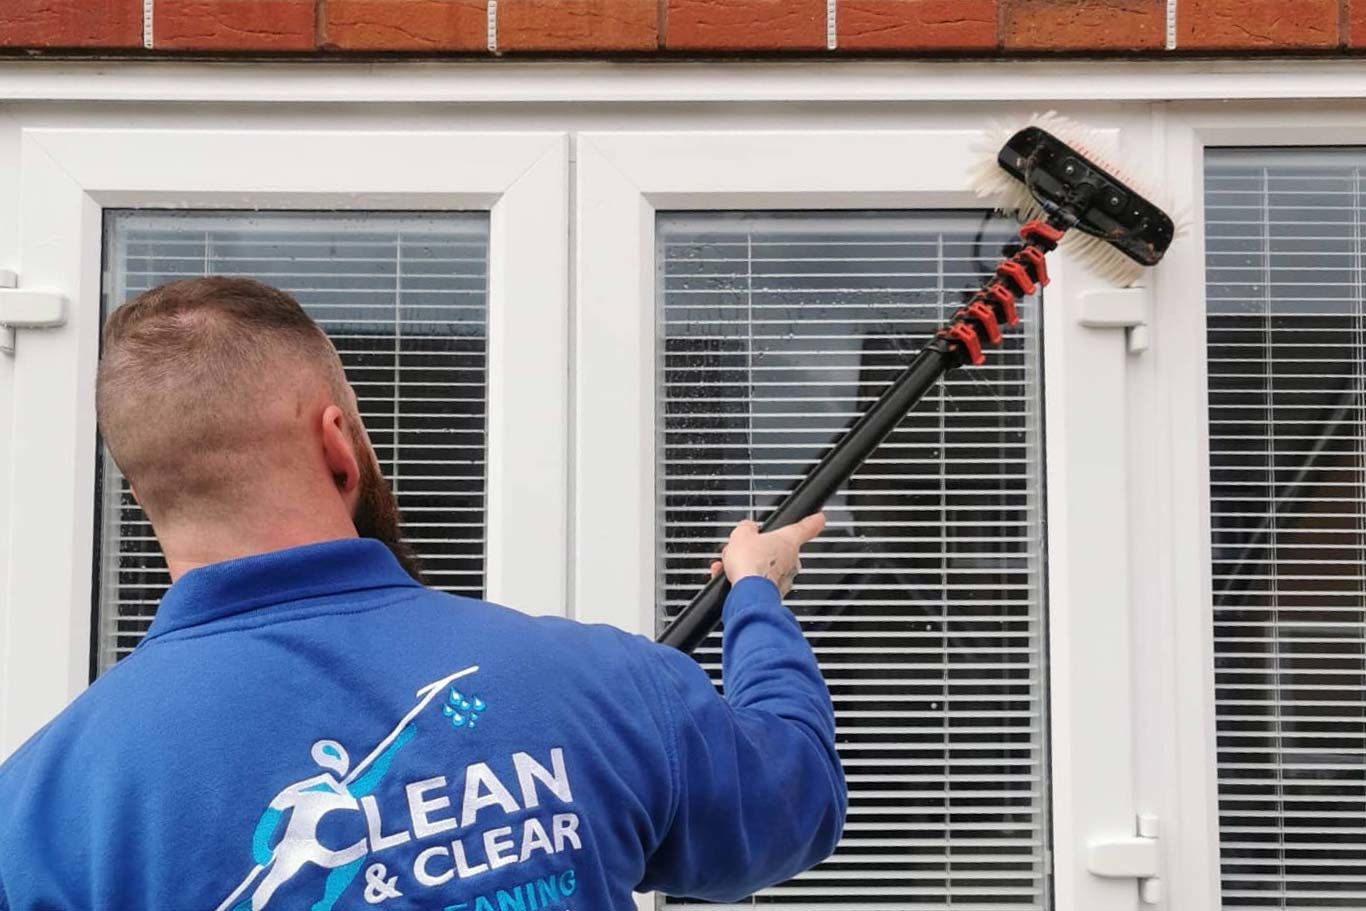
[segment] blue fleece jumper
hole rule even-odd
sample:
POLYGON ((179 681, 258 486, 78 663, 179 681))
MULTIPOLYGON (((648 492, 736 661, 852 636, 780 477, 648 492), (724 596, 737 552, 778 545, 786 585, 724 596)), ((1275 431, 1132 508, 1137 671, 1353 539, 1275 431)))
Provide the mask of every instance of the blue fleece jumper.
POLYGON ((415 584, 377 541, 351 538, 211 565, 188 573, 170 588, 145 640, 0 767, 0 909, 24 909, 443 909, 457 911, 631 911, 633 889, 731 901, 800 872, 832 852, 844 823, 847 792, 835 748, 832 704, 811 651, 771 581, 741 579, 725 604, 724 700, 688 656, 610 627, 531 617, 492 604, 442 594, 415 584))

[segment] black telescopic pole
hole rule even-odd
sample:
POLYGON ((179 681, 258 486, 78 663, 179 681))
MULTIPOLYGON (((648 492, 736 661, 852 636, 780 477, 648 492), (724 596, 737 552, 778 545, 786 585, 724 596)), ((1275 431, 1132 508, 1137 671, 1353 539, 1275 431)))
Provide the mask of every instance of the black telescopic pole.
MULTIPOLYGON (((791 524, 820 510, 947 371, 962 364, 983 364, 982 341, 992 346, 1001 343, 1001 325, 1012 326, 1019 320, 1014 303, 1048 282, 1044 256, 1053 250, 1071 223, 1057 215, 1045 221, 1030 221, 1019 232, 1024 243, 998 265, 993 276, 912 361, 905 370, 764 521, 762 531, 771 531, 791 524)), ((718 624, 730 586, 723 574, 717 574, 658 636, 658 641, 690 654, 718 624)))
MULTIPOLYGON (((782 502, 763 523, 762 530, 768 531, 787 526, 819 510, 837 491, 947 371, 958 364, 958 357, 944 338, 935 338, 920 351, 907 368, 782 502)), ((719 622, 730 585, 724 574, 718 574, 693 599, 659 636, 659 642, 690 653, 703 641, 719 622)))

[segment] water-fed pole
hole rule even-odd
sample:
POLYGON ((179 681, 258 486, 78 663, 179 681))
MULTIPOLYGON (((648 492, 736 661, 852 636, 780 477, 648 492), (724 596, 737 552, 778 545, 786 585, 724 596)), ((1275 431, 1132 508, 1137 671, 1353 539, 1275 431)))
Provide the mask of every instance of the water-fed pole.
MULTIPOLYGON (((983 192, 1001 196, 1000 207, 1023 213, 1028 219, 1020 230, 1020 243, 1009 250, 980 289, 924 347, 872 406, 854 423, 760 525, 763 532, 783 528, 821 509, 935 384, 951 369, 985 363, 985 348, 999 345, 1003 330, 1019 323, 1016 303, 1049 282, 1045 257, 1062 243, 1095 270, 1119 284, 1128 284, 1161 259, 1176 233, 1170 217, 1097 160, 1055 134, 1068 130, 1065 121, 1048 116, 1012 135, 998 151, 982 185, 983 192)), ((722 572, 711 579, 660 635, 658 642, 692 652, 719 623, 730 584, 722 572)))

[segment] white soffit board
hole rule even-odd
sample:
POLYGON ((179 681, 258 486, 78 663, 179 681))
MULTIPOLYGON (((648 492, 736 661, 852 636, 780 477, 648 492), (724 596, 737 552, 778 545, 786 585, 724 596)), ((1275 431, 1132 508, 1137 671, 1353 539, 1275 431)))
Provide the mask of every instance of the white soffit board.
POLYGON ((1112 100, 1346 99, 1366 97, 1366 61, 1346 58, 1332 60, 882 61, 622 62, 594 61, 509 63, 504 61, 294 62, 70 61, 22 60, 0 63, 0 100, 113 101, 479 102, 484 103, 883 101, 945 102, 1022 100, 1038 106, 1061 101, 1112 100))

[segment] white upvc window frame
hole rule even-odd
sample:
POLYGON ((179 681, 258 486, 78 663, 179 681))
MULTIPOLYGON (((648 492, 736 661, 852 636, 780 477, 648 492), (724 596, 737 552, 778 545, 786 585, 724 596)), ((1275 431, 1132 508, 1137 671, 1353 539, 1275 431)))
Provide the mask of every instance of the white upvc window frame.
POLYGON ((18 270, 23 284, 68 295, 70 324, 55 331, 20 332, 18 352, 0 363, 0 461, 0 758, 80 691, 88 675, 95 444, 92 395, 100 308, 100 209, 118 206, 475 209, 491 211, 488 596, 515 606, 652 631, 654 594, 654 213, 659 209, 978 206, 966 189, 965 161, 925 137, 976 134, 990 121, 1053 105, 1123 139, 1125 160, 1152 164, 1151 185, 1169 190, 1188 226, 1150 277, 1151 350, 1124 356, 1120 332, 1080 327, 1077 307, 1096 284, 1059 254, 1044 306, 1055 906, 1062 911, 1138 907, 1133 880, 1091 877, 1083 857, 1089 840, 1131 834, 1134 811, 1159 816, 1165 907, 1198 911, 1219 907, 1204 302, 1203 153, 1211 145, 1366 145, 1366 81, 1359 61, 746 64, 496 64, 452 72, 430 63, 373 67, 196 64, 0 63, 0 98, 32 101, 0 109, 0 267, 18 270), (574 227, 569 231, 567 134, 578 128, 574 227), (135 99, 137 129, 72 130, 79 121, 117 126, 135 99), (475 133, 433 131, 458 104, 475 133), (1122 403, 1097 419, 1075 420, 1090 398, 1122 403), (728 133, 755 120, 789 133, 728 133), (518 321, 538 328, 510 346, 518 321), (568 295, 569 250, 573 249, 574 296, 568 295), (890 110, 907 129, 887 132, 890 110), (566 500, 576 516, 571 543, 566 500), (1127 508, 1113 506, 1123 483, 1127 508))
MULTIPOLYGON (((586 132, 577 137, 575 365, 573 615, 650 634, 654 625, 656 505, 656 304, 655 220, 658 210, 974 208, 983 205, 970 190, 969 174, 983 119, 1009 111, 935 112, 908 116, 906 130, 586 132)), ((1131 649, 1132 634, 1129 518, 1113 492, 1127 478, 1129 435, 1143 432, 1130 421, 1130 403, 1152 367, 1127 352, 1123 331, 1083 327, 1079 317, 1086 293, 1106 287, 1064 256, 1053 257, 1044 305, 1048 588, 1052 756, 1051 784, 1056 908, 1108 911, 1138 907, 1134 879, 1102 879, 1087 872, 1088 842, 1133 836, 1136 805, 1131 649)), ((1147 112, 1115 107, 1088 115, 1104 137, 1128 146, 1151 147, 1153 136, 1147 112)))
POLYGON ((1175 303, 1159 308, 1153 341, 1162 353, 1162 369, 1157 373, 1156 401, 1166 414, 1159 427, 1168 438, 1164 447, 1167 460, 1156 472, 1166 503, 1136 525, 1136 534, 1158 533, 1169 538, 1152 552, 1151 573, 1165 595, 1150 601, 1157 614, 1139 633, 1135 654, 1152 672, 1143 694, 1139 720, 1147 746, 1139 783, 1165 821, 1164 832, 1180 849, 1167 853, 1168 900, 1175 909, 1218 908, 1221 902, 1215 706, 1205 274, 1204 170, 1206 150, 1215 147, 1289 147, 1366 146, 1366 104, 1358 97, 1326 105, 1254 102, 1180 102, 1167 105, 1160 120, 1164 184, 1180 195, 1186 229, 1154 276, 1157 298, 1175 303))
POLYGON ((102 212, 108 208, 479 210, 489 211, 487 502, 486 596, 537 613, 565 614, 565 567, 553 557, 527 573, 523 553, 566 553, 567 201, 567 142, 564 132, 465 132, 410 129, 330 130, 241 127, 202 129, 173 124, 165 128, 59 128, 16 121, 17 136, 1 142, 2 167, 18 167, 20 189, 16 220, 18 261, 2 264, 17 270, 25 287, 56 290, 67 296, 67 324, 58 330, 21 332, 5 383, 8 426, 15 429, 0 482, 0 534, 8 557, 0 651, 0 756, 6 755, 87 686, 89 671, 96 440, 94 394, 101 316, 102 212))

